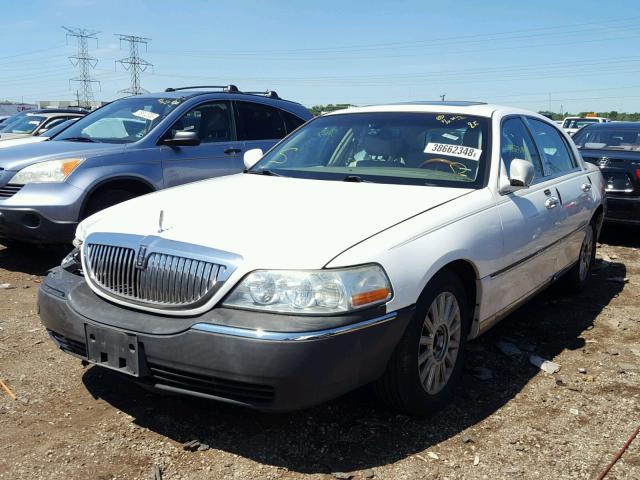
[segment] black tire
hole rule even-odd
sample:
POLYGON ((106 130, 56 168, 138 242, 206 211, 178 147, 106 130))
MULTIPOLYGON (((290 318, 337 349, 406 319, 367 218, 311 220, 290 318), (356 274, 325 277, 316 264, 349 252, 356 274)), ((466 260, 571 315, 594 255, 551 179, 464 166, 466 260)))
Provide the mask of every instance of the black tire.
POLYGON ((139 196, 139 194, 127 190, 119 189, 107 189, 105 190, 101 190, 94 194, 89 200, 84 210, 82 220, 98 212, 107 208, 139 196))
MULTIPOLYGON (((381 400, 395 410, 412 415, 425 415, 433 413, 442 408, 450 401, 462 375, 464 359, 464 349, 469 329, 472 313, 463 284, 457 275, 449 271, 443 271, 430 281, 418 300, 415 313, 406 330, 391 356, 384 374, 373 386, 376 393, 381 400), (436 344, 436 338, 439 334, 432 336, 433 342, 429 347, 420 343, 428 339, 425 335, 428 330, 426 319, 431 317, 430 309, 435 300, 441 298, 449 298, 446 294, 454 296, 459 309, 459 332, 457 353, 447 380, 443 379, 441 390, 429 392, 419 375, 425 370, 419 366, 419 358, 432 353, 435 360, 436 344)), ((453 339, 446 348, 454 345, 453 339)))
POLYGON ((590 279, 593 266, 595 262, 596 246, 596 235, 597 235, 595 222, 592 221, 586 229, 585 237, 581 246, 578 260, 576 264, 567 272, 562 280, 563 285, 566 290, 571 293, 578 293, 584 290, 590 279))

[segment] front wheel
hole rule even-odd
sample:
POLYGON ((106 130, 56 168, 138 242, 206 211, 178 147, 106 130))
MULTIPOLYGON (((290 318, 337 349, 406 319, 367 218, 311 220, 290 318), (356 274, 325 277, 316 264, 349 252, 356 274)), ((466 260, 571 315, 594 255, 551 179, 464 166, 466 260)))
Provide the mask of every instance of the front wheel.
POLYGON ((456 386, 461 380, 464 348, 469 327, 471 315, 464 287, 459 279, 454 273, 445 271, 434 277, 421 296, 417 304, 416 311, 404 334, 393 353, 383 376, 374 386, 379 397, 394 409, 413 415, 421 415, 433 413, 447 404, 451 399, 456 386))

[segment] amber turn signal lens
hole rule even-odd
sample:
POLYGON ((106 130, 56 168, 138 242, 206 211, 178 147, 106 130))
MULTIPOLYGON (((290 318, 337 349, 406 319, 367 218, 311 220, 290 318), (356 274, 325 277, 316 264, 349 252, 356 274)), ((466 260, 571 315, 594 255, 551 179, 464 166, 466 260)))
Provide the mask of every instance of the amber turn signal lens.
POLYGON ((353 295, 351 299, 351 302, 354 307, 361 306, 383 300, 387 299, 390 295, 391 292, 386 288, 382 288, 371 291, 360 293, 353 295))
POLYGON ((65 178, 69 176, 82 161, 82 159, 75 159, 64 162, 62 165, 62 171, 64 175, 65 178))

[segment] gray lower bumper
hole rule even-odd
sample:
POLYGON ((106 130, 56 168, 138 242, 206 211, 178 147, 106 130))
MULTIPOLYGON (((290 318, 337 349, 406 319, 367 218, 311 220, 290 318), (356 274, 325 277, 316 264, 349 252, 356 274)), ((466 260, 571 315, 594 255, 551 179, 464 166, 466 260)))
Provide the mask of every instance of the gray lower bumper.
MULTIPOLYGON (((147 321, 148 314, 128 310, 112 304, 85 290, 82 278, 57 269, 44 282, 39 294, 39 310, 42 321, 59 347, 67 353, 101 364, 100 356, 88 351, 88 331, 96 332, 103 344, 122 334, 128 344, 135 341, 135 365, 131 364, 134 353, 125 353, 119 361, 125 365, 122 369, 108 357, 103 365, 127 373, 135 373, 139 381, 162 389, 234 403, 264 410, 280 411, 304 408, 338 396, 376 379, 382 374, 390 355, 403 333, 413 311, 413 307, 390 313, 365 312, 358 318, 324 317, 315 320, 331 327, 323 329, 301 330, 298 321, 301 317, 277 315, 279 322, 274 322, 273 315, 242 311, 211 313, 178 321, 173 332, 167 331, 167 322, 177 321, 175 317, 152 316, 156 322, 153 329, 147 321), (143 329, 132 328, 137 317, 143 329), (117 325, 117 318, 123 319, 127 326, 117 325), (270 328, 253 328, 265 324, 270 328)), ((106 349, 117 353, 117 348, 106 349)))

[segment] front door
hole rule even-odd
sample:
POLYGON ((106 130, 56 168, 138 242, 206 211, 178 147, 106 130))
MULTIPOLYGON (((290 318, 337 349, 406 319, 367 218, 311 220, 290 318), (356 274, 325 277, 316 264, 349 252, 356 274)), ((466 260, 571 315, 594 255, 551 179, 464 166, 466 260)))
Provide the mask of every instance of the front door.
POLYGON ((198 146, 171 147, 164 145, 160 146, 162 159, 165 188, 208 178, 242 172, 242 153, 241 142, 236 141, 236 137, 230 101, 214 101, 198 105, 180 118, 167 133, 165 137, 173 136, 178 130, 196 132, 201 142, 198 146))
POLYGON ((500 266, 491 276, 491 280, 494 305, 494 313, 498 313, 526 296, 550 279, 555 272, 556 262, 550 250, 558 235, 556 224, 559 218, 558 200, 553 181, 545 178, 540 155, 528 129, 520 117, 513 117, 505 120, 502 125, 501 138, 501 182, 508 182, 508 172, 512 160, 517 159, 526 160, 534 165, 535 176, 531 186, 511 193, 500 195, 497 204, 503 228, 503 254, 500 260, 500 266))

